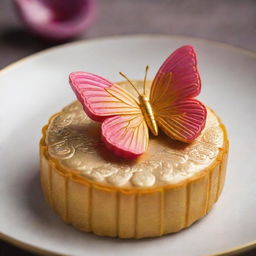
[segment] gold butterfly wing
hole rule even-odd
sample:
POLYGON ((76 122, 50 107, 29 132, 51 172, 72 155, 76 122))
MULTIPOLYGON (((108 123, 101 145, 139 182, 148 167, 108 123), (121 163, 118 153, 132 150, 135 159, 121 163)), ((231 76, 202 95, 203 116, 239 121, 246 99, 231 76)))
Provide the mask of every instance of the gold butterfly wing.
POLYGON ((189 46, 183 46, 169 56, 160 68, 152 84, 150 95, 150 102, 152 106, 157 124, 170 138, 184 142, 192 142, 200 133, 205 126, 206 116, 207 112, 205 106, 199 101, 193 98, 200 93, 201 87, 200 77, 197 68, 197 62, 195 53, 193 47, 189 46))

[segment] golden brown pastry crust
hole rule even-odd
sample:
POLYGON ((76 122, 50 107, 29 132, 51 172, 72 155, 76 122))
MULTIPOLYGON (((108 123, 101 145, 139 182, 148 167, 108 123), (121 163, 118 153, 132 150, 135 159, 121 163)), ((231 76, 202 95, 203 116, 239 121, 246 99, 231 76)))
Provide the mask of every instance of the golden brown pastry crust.
POLYGON ((218 118, 219 123, 224 135, 224 141, 215 160, 206 168, 202 171, 196 172, 193 176, 174 184, 169 184, 144 188, 136 187, 123 187, 113 186, 92 180, 81 175, 80 171, 64 167, 58 160, 50 156, 46 142, 46 137, 48 125, 43 128, 43 136, 40 142, 41 176, 41 180, 43 191, 47 200, 51 206, 64 222, 68 223, 81 230, 88 232, 92 232, 98 235, 125 238, 137 238, 161 236, 161 235, 178 231, 189 226, 193 223, 207 214, 219 197, 223 188, 226 172, 227 161, 229 144, 225 127, 218 118))

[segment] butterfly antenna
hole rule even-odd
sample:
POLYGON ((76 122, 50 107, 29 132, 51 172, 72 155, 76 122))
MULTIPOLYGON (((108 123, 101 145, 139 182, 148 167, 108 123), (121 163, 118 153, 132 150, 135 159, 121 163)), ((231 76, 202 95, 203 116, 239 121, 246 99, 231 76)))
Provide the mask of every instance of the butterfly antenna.
POLYGON ((138 90, 128 77, 123 73, 121 72, 118 73, 125 78, 132 86, 135 90, 140 97, 140 94, 138 90))
POLYGON ((143 87, 143 94, 146 95, 146 80, 149 68, 148 64, 145 69, 145 73, 143 87))

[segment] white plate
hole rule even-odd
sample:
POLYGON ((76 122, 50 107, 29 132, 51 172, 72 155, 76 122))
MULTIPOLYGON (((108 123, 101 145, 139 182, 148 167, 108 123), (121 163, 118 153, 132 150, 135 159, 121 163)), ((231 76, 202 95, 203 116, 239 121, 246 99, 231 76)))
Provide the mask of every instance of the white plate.
POLYGON ((131 255, 170 255, 181 256, 206 255, 220 252, 255 241, 256 237, 256 224, 255 220, 256 210, 256 174, 255 163, 256 141, 256 54, 251 52, 222 44, 184 37, 160 36, 130 36, 77 42, 54 48, 32 56, 6 68, 0 74, 0 191, 1 195, 0 222, 0 230, 2 237, 31 248, 67 255, 118 255, 122 256, 131 255), (145 65, 150 64, 150 76, 153 77, 158 67, 169 54, 178 47, 185 44, 191 44, 197 49, 203 88, 199 98, 218 112, 228 129, 230 141, 230 155, 226 182, 222 196, 211 212, 203 219, 182 232, 154 239, 126 240, 104 238, 78 231, 61 221, 48 206, 43 197, 40 186, 39 173, 38 143, 41 136, 40 130, 50 116, 75 98, 68 84, 67 76, 70 72, 79 70, 92 72, 103 76, 113 81, 121 80, 118 71, 124 71, 130 78, 139 79, 143 78, 145 65))

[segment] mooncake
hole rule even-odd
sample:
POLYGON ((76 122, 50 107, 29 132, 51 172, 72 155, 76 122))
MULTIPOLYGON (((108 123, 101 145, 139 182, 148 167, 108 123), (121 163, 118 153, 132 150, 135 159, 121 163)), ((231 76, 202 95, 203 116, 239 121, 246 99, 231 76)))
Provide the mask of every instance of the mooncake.
MULTIPOLYGON (((44 194, 49 204, 64 222, 68 223, 81 230, 94 233, 98 235, 125 238, 134 238, 153 237, 175 232, 187 227, 207 214, 218 199, 223 188, 225 177, 228 152, 228 142, 226 129, 219 118, 212 109, 207 107, 207 117, 205 126, 201 133, 193 142, 188 144, 170 139, 162 132, 156 137, 150 135, 148 150, 138 159, 132 160, 119 158, 106 148, 101 139, 100 123, 93 121, 86 115, 80 102, 75 101, 50 118, 49 123, 42 129, 43 135, 40 144, 41 172, 41 181, 44 194)), ((142 81, 134 81, 135 85, 142 86, 142 81)), ((122 86, 129 90, 127 83, 123 81, 122 86)))

